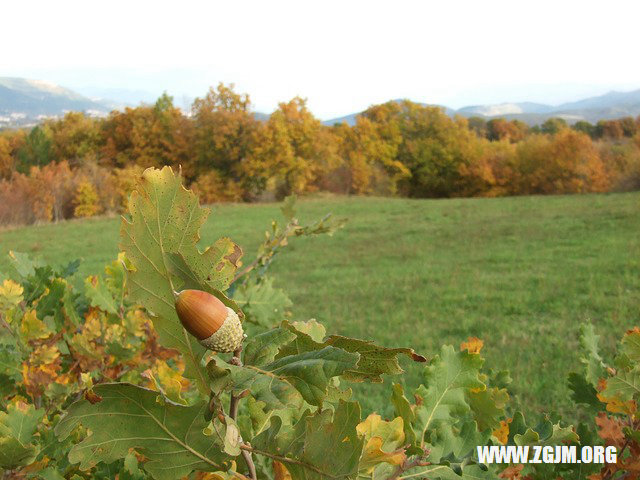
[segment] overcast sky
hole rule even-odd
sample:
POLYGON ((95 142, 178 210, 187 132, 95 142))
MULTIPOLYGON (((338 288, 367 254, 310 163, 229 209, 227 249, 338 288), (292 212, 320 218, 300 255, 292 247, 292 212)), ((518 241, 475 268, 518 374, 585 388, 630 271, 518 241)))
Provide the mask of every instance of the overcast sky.
POLYGON ((266 112, 296 95, 307 97, 312 111, 322 120, 362 110, 370 105, 399 97, 458 108, 465 105, 514 101, 532 101, 556 104, 614 90, 640 89, 640 64, 638 60, 638 25, 640 2, 636 1, 447 1, 255 1, 138 1, 37 1, 23 0, 2 3, 0 76, 16 76, 48 80, 73 89, 126 89, 157 95, 166 89, 179 102, 182 96, 202 96, 211 84, 234 82, 238 91, 249 93, 256 110, 266 112))

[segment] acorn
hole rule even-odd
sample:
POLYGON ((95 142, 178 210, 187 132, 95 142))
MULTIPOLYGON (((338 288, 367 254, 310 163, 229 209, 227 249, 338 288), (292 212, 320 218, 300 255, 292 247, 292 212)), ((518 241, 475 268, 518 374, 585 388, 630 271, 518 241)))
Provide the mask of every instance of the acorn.
POLYGON ((244 336, 242 325, 236 312, 222 303, 217 297, 206 292, 198 290, 183 290, 177 294, 175 305, 178 317, 186 330, 192 335, 198 339, 199 343, 211 350, 218 352, 232 352, 241 346, 244 336))

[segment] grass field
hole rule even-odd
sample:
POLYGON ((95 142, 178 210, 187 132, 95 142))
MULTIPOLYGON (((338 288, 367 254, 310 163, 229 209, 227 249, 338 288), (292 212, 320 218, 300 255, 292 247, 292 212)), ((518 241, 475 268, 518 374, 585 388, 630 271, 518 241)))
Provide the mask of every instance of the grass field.
MULTIPOLYGON (((300 203, 299 218, 310 221, 329 211, 350 218, 346 227, 334 236, 294 240, 273 266, 277 285, 287 290, 295 305, 294 319, 316 318, 326 324, 331 332, 371 339, 388 346, 410 346, 430 357, 444 342, 457 345, 471 335, 484 338, 488 367, 511 370, 514 381, 511 390, 528 411, 537 415, 554 410, 572 416, 565 375, 571 370, 579 369, 578 326, 587 320, 594 323, 607 353, 626 329, 640 324, 640 193, 625 194, 477 199, 425 200, 362 198, 309 199, 300 203)), ((37 255, 57 265, 82 256, 81 274, 96 273, 117 254, 119 220, 114 217, 0 231, 0 272, 8 273, 7 251, 12 249, 37 255)), ((203 242, 208 244, 220 236, 231 236, 251 258, 270 219, 279 217, 277 204, 216 206, 203 232, 203 242)), ((362 387, 368 396, 367 404, 385 410, 388 387, 362 387)), ((407 364, 409 384, 418 381, 421 367, 407 364)))

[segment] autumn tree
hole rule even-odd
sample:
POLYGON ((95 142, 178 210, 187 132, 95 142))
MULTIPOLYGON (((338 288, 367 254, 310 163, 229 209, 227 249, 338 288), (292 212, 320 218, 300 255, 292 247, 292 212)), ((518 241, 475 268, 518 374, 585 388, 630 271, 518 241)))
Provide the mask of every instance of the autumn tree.
POLYGON ((397 190, 397 184, 400 179, 408 177, 411 173, 397 158, 400 137, 396 135, 384 135, 383 130, 388 126, 383 122, 375 122, 365 116, 360 115, 356 119, 356 124, 352 128, 345 124, 334 127, 334 131, 339 139, 339 149, 340 155, 343 160, 341 168, 344 172, 345 188, 346 193, 361 194, 372 193, 382 195, 396 194, 397 190))
POLYGON ((181 165, 186 166, 191 163, 192 153, 192 127, 191 123, 178 108, 174 107, 172 98, 165 93, 156 102, 153 106, 146 105, 133 108, 127 108, 122 112, 114 111, 102 125, 101 134, 103 138, 101 152, 103 162, 116 167, 123 167, 135 164, 143 167, 169 165, 176 166, 181 165))
POLYGON ((252 112, 250 100, 248 94, 239 94, 235 92, 233 84, 227 86, 220 83, 216 89, 211 88, 205 97, 195 99, 192 108, 192 113, 194 133, 194 166, 186 171, 193 178, 215 169, 223 183, 228 182, 246 184, 247 189, 251 188, 252 179, 248 178, 243 168, 243 164, 250 155, 255 144, 257 132, 261 125, 252 112))
POLYGON ((74 217, 90 217, 100 213, 100 204, 99 197, 92 183, 86 180, 82 180, 76 187, 74 198, 73 197, 74 213, 74 217))
POLYGON ((599 152, 611 183, 612 190, 617 191, 631 191, 640 189, 640 136, 639 141, 621 140, 612 141, 610 140, 604 140, 599 142, 599 152))
POLYGON ((324 174, 332 170, 338 165, 337 144, 330 127, 326 127, 308 110, 305 99, 296 97, 287 103, 280 103, 278 108, 271 116, 259 133, 257 142, 245 170, 249 175, 260 178, 266 187, 269 180, 274 191, 279 198, 289 194, 317 190, 324 174))
POLYGON ((581 120, 577 122, 571 127, 575 130, 586 134, 593 138, 595 137, 596 129, 594 125, 586 121, 582 120, 581 120))
POLYGON ((34 210, 40 219, 57 221, 72 217, 74 208, 73 202, 77 181, 72 170, 67 161, 62 161, 58 163, 51 163, 41 168, 33 167, 30 172, 30 176, 33 180, 33 185, 35 198, 34 205, 34 210))
POLYGON ((473 161, 461 165, 460 172, 462 177, 459 195, 467 197, 472 196, 495 197, 515 194, 513 187, 514 174, 517 170, 516 157, 516 145, 506 139, 498 141, 480 141, 478 154, 473 161))
POLYGON ((526 135, 528 131, 528 126, 523 122, 516 120, 509 121, 503 118, 496 118, 488 121, 486 125, 486 130, 487 132, 486 137, 490 140, 494 141, 499 140, 508 140, 512 142, 517 142, 522 140, 526 135))
POLYGON ((476 133, 479 137, 484 138, 488 138, 489 131, 488 128, 488 123, 486 119, 482 117, 476 116, 468 118, 468 125, 470 129, 476 133))
POLYGON ((54 157, 57 161, 65 160, 69 161, 72 165, 78 165, 88 160, 95 161, 101 139, 98 120, 90 118, 79 112, 69 112, 61 120, 46 122, 51 134, 51 150, 54 157))
POLYGON ((597 150, 590 138, 585 134, 569 129, 563 129, 554 136, 536 135, 530 136, 517 146, 516 170, 513 177, 511 193, 524 194, 572 193, 597 192, 606 190, 608 182, 604 166, 597 150))
POLYGON ((0 179, 6 179, 10 178, 14 169, 14 158, 12 157, 12 153, 10 141, 4 136, 0 136, 0 179))
POLYGON ((459 189, 462 178, 460 171, 462 165, 471 163, 478 154, 479 138, 468 127, 466 119, 462 118, 451 119, 440 108, 424 106, 406 100, 399 102, 389 102, 383 105, 375 106, 364 112, 363 116, 378 124, 377 130, 383 139, 391 146, 395 145, 397 152, 394 159, 402 164, 411 173, 398 182, 399 192, 412 197, 444 197, 456 195, 459 189))
POLYGON ((558 117, 553 117, 548 119, 540 125, 540 129, 541 133, 547 134, 554 135, 564 129, 568 128, 567 122, 563 119, 558 117))

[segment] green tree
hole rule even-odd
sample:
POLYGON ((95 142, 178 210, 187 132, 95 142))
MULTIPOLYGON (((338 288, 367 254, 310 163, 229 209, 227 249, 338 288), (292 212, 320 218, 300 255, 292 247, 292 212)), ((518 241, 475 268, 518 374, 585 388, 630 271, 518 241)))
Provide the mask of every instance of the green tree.
POLYGON ((584 133, 588 135, 592 138, 594 138, 596 131, 596 129, 594 125, 586 121, 582 120, 580 120, 574 124, 572 128, 577 131, 584 133))
POLYGON ((460 172, 462 166, 474 162, 479 153, 480 140, 475 133, 469 130, 466 118, 451 119, 438 107, 427 107, 406 100, 399 102, 389 102, 383 105, 375 106, 364 112, 363 116, 377 124, 379 135, 392 147, 398 148, 394 159, 402 164, 410 174, 397 183, 400 192, 413 197, 444 197, 456 195, 461 187, 462 176, 460 172))
POLYGON ((542 133, 547 134, 554 135, 566 128, 568 128, 567 122, 563 118, 554 117, 548 119, 540 125, 540 129, 542 133))
POLYGON ((19 150, 17 154, 18 159, 17 166, 17 170, 22 173, 28 173, 33 166, 43 166, 49 164, 53 159, 53 153, 52 149, 53 143, 50 129, 45 125, 43 126, 37 126, 32 129, 26 137, 24 144, 19 150))

